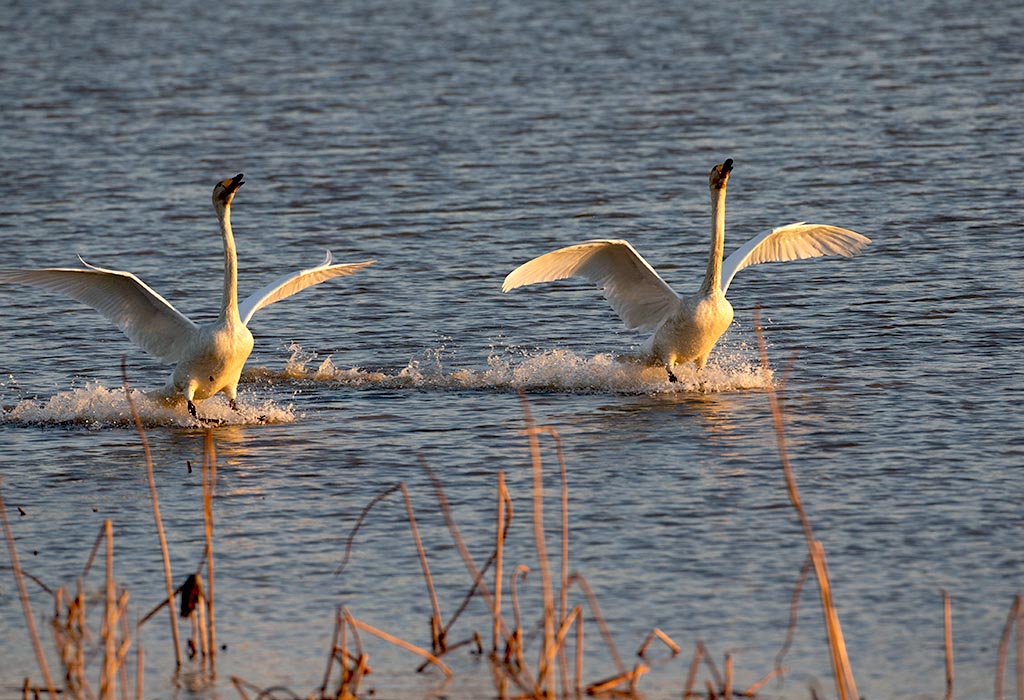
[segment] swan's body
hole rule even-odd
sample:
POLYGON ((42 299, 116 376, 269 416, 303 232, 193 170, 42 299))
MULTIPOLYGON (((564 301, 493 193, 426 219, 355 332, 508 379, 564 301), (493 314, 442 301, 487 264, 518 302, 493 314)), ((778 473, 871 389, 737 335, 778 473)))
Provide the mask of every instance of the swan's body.
POLYGON ((712 237, 706 272, 700 288, 696 293, 685 296, 677 295, 626 240, 594 240, 556 250, 533 259, 515 269, 505 278, 502 289, 506 292, 519 286, 577 276, 587 279, 601 287, 605 296, 628 327, 653 332, 643 347, 644 355, 665 365, 670 381, 676 381, 673 365, 692 362, 702 369, 712 349, 733 320, 733 309, 725 295, 735 274, 745 267, 765 262, 791 260, 837 254, 851 257, 871 242, 866 236, 834 226, 798 223, 778 228, 751 239, 723 261, 726 187, 733 161, 729 159, 713 168, 709 178, 712 203, 712 237))
POLYGON ((223 392, 234 409, 236 405, 237 387, 243 367, 255 344, 247 325, 257 310, 331 278, 353 274, 375 261, 333 265, 330 252, 322 264, 281 277, 239 303, 237 292, 237 256, 230 220, 230 206, 235 193, 243 183, 243 174, 216 184, 213 194, 213 202, 220 224, 225 256, 223 298, 219 316, 213 322, 200 325, 194 323, 138 278, 129 272, 102 269, 83 262, 87 269, 56 268, 0 271, 0 283, 23 283, 65 294, 92 307, 122 330, 138 347, 176 367, 163 391, 166 397, 183 396, 192 415, 196 416, 195 403, 223 392))

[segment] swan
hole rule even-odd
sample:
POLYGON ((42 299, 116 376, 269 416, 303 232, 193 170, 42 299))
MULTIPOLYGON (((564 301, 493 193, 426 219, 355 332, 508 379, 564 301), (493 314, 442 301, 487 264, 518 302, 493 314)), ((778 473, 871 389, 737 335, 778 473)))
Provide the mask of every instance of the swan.
POLYGON ((684 296, 678 295, 626 240, 592 240, 553 251, 526 262, 507 275, 501 289, 504 293, 521 286, 578 276, 597 284, 627 327, 654 332, 641 348, 645 358, 664 365, 670 382, 678 381, 672 367, 692 361, 699 370, 703 369, 714 346, 733 321, 734 310, 725 295, 735 274, 746 267, 765 262, 784 261, 838 254, 849 257, 862 250, 870 243, 870 239, 858 233, 831 225, 795 223, 773 229, 750 239, 723 261, 726 187, 733 165, 732 158, 713 167, 709 176, 712 210, 711 245, 705 274, 698 292, 684 296))
POLYGON ((132 273, 96 267, 78 258, 87 269, 57 268, 0 271, 0 283, 21 283, 64 294, 93 308, 123 331, 128 338, 148 353, 175 366, 169 381, 160 393, 166 399, 183 396, 192 417, 198 419, 195 403, 223 392, 233 410, 237 410, 237 387, 243 367, 255 344, 247 324, 258 310, 331 278, 350 275, 372 264, 375 260, 335 265, 329 250, 322 264, 280 277, 239 303, 237 289, 237 255, 230 219, 231 202, 244 181, 242 173, 215 184, 212 199, 219 222, 224 248, 224 271, 223 298, 217 320, 199 326, 177 310, 160 295, 132 273))

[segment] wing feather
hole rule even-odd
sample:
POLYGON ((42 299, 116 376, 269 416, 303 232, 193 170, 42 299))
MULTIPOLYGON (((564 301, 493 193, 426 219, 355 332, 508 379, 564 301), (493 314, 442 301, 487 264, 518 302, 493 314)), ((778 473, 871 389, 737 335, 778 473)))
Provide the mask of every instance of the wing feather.
POLYGON ((852 256, 864 249, 871 241, 866 237, 853 231, 833 226, 800 222, 780 227, 759 235, 748 241, 725 259, 722 266, 721 289, 725 293, 736 273, 746 267, 766 262, 778 262, 833 255, 852 256))
POLYGON ((257 310, 291 296, 308 287, 319 284, 330 279, 353 274, 376 262, 372 260, 356 263, 332 264, 333 258, 328 250, 324 262, 313 268, 298 271, 281 277, 244 299, 239 305, 239 314, 243 324, 247 325, 257 310))
POLYGON ((502 288, 503 293, 524 285, 581 276, 599 286, 615 311, 629 328, 653 331, 671 314, 676 310, 680 301, 678 296, 626 240, 592 240, 550 252, 525 263, 514 270, 505 278, 502 288))
POLYGON ((0 271, 0 283, 21 283, 66 295, 93 308, 119 328, 133 342, 147 352, 169 363, 177 363, 198 330, 194 323, 178 311, 160 295, 131 273, 94 267, 82 260, 88 269, 57 268, 0 271))

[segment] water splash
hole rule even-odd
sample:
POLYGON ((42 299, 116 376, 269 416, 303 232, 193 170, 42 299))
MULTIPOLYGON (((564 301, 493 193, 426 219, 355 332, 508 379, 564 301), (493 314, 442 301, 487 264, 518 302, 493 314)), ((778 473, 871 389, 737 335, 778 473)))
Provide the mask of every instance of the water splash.
POLYGON ((596 393, 643 394, 690 392, 712 393, 764 389, 771 385, 774 372, 762 368, 746 348, 717 353, 714 359, 700 372, 692 365, 676 366, 677 383, 669 383, 664 367, 648 365, 631 356, 618 356, 602 353, 588 358, 563 349, 531 351, 509 348, 499 351, 493 348, 487 358, 487 367, 482 369, 447 367, 444 346, 425 351, 422 357, 413 359, 404 367, 393 371, 337 367, 329 356, 324 360, 294 344, 290 349, 292 354, 283 370, 276 371, 261 367, 246 372, 245 379, 272 383, 294 380, 332 383, 342 386, 392 388, 557 391, 596 393))
MULTIPOLYGON (((2 412, 0 422, 33 425, 74 425, 97 429, 113 427, 134 428, 134 421, 123 388, 109 389, 97 383, 88 383, 83 387, 61 391, 46 400, 22 399, 2 412)), ((250 397, 239 397, 239 411, 234 411, 220 397, 199 403, 199 413, 206 421, 195 420, 187 413, 183 400, 169 402, 139 389, 131 389, 131 395, 144 427, 175 426, 191 428, 205 427, 211 422, 221 425, 238 425, 294 422, 295 417, 292 407, 281 407, 268 400, 257 400, 250 397)))

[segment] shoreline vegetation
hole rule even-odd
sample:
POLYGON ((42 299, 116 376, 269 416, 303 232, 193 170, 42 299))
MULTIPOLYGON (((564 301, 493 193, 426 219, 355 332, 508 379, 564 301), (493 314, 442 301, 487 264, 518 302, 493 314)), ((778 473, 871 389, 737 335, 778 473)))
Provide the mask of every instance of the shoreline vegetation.
MULTIPOLYGON (((641 678, 655 665, 680 657, 686 670, 679 689, 683 698, 756 697, 769 681, 785 677, 783 662, 795 635, 798 603, 806 581, 814 572, 829 649, 836 699, 859 699, 832 590, 824 544, 816 538, 802 502, 787 452, 782 382, 767 389, 788 496, 802 527, 808 554, 791 596, 789 626, 774 664, 753 685, 736 685, 733 653, 726 651, 720 668, 701 639, 692 644, 692 655, 657 626, 652 628, 628 664, 619 652, 597 598, 582 573, 570 572, 569 485, 561 439, 555 427, 536 424, 526 394, 519 392, 532 473, 531 518, 534 561, 529 565, 504 560, 515 512, 503 471, 496 474, 494 547, 484 563, 474 561, 460 532, 440 479, 421 456, 420 460, 470 580, 461 604, 444 617, 415 515, 412 495, 403 481, 386 488, 366 506, 351 529, 337 574, 343 573, 353 550, 355 537, 376 506, 400 491, 430 601, 430 648, 423 648, 359 619, 346 605, 337 605, 322 684, 303 693, 279 687, 265 687, 232 675, 228 680, 242 700, 293 698, 353 700, 374 695, 363 681, 372 671, 363 636, 373 636, 399 647, 420 663, 416 671, 442 674, 446 683, 455 674, 444 658, 459 649, 489 659, 495 696, 504 700, 597 697, 642 697, 641 678), (557 457, 559 482, 560 551, 552 558, 545 527, 545 469, 541 453, 551 447, 557 457), (594 623, 614 673, 600 678, 584 678, 584 635, 594 623), (465 638, 452 642, 448 637, 474 597, 482 598, 490 617, 472 620, 465 638), (517 588, 534 569, 541 580, 541 610, 522 610, 517 588)), ((143 630, 167 606, 173 643, 173 670, 180 673, 186 662, 210 690, 228 685, 218 678, 215 603, 214 492, 217 468, 213 429, 206 429, 201 474, 206 547, 199 563, 175 589, 148 442, 123 369, 124 389, 141 442, 164 569, 166 597, 132 627, 128 621, 129 593, 113 580, 114 526, 106 519, 75 584, 52 589, 21 568, 0 485, 0 518, 12 569, 38 668, 20 687, 22 698, 63 697, 79 700, 145 698, 143 630), (51 674, 30 603, 27 580, 53 598, 51 625, 60 670, 51 674), (105 567, 102 603, 94 606, 84 587, 102 548, 105 567), (178 619, 189 628, 182 643, 178 619)), ((994 698, 1003 700, 1007 660, 1013 648, 1017 700, 1024 700, 1024 604, 1016 595, 1001 633, 995 667, 994 698)), ((954 698, 952 603, 948 592, 942 591, 945 658, 945 699, 954 698)), ((768 370, 768 358, 758 317, 754 319, 763 369, 768 370)), ((808 687, 811 698, 822 697, 824 690, 808 687)))

